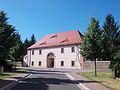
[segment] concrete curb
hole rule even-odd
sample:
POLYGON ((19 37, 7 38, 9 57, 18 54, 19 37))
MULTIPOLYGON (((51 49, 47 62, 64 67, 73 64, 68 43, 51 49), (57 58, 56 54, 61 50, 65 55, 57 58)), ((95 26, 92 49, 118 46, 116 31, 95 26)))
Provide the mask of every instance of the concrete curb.
MULTIPOLYGON (((82 90, 90 90, 90 89, 81 83, 77 82, 80 84, 75 84, 82 90)), ((64 73, 69 79, 74 80, 75 80, 75 78, 69 74, 68 73, 64 73)))
POLYGON ((27 74, 27 75, 23 77, 20 79, 16 80, 16 81, 9 84, 1 88, 0 89, 1 90, 9 90, 15 86, 19 83, 19 81, 23 80, 29 76, 31 74, 27 74))

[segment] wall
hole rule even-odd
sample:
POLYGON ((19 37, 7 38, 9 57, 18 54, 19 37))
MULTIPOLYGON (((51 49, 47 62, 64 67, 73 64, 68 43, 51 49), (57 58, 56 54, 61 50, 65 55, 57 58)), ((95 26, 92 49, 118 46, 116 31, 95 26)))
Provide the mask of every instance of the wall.
MULTIPOLYGON (((97 69, 108 69, 110 62, 111 61, 97 61, 97 69)), ((83 68, 86 69, 94 69, 94 61, 85 61, 83 64, 83 68)))
POLYGON ((56 47, 52 48, 44 48, 40 50, 42 50, 42 54, 40 56, 39 54, 39 50, 41 49, 34 49, 34 55, 32 55, 32 50, 28 50, 28 55, 27 53, 28 57, 28 62, 26 62, 30 65, 29 66, 31 66, 31 62, 34 61, 34 67, 45 67, 46 69, 47 65, 47 56, 49 53, 53 53, 55 57, 54 60, 54 68, 76 68, 81 68, 79 63, 80 61, 79 62, 80 58, 80 54, 78 57, 78 49, 77 45, 73 45, 69 46, 56 47), (75 53, 71 53, 71 47, 75 46, 73 47, 75 47, 75 53), (75 66, 73 67, 71 67, 71 61, 75 61, 75 66), (64 48, 64 53, 61 54, 61 48, 64 48), (61 66, 61 61, 64 61, 64 66, 62 67, 61 66), (38 64, 40 60, 42 62, 41 64, 43 65, 39 66, 38 64), (30 61, 30 64, 29 63, 30 61))

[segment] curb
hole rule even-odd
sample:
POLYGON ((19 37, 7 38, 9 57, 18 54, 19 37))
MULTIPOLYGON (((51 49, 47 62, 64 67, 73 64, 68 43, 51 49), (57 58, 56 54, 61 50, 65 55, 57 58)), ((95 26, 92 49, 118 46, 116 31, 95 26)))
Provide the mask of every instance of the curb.
MULTIPOLYGON (((77 82, 80 84, 75 84, 82 90, 90 90, 90 89, 81 83, 77 82)), ((69 74, 67 73, 63 73, 71 80, 75 80, 75 78, 69 74)))
POLYGON ((27 74, 27 75, 23 77, 20 79, 16 80, 16 81, 9 84, 1 88, 0 89, 1 90, 9 90, 15 86, 19 83, 19 81, 23 80, 29 76, 31 74, 27 74))

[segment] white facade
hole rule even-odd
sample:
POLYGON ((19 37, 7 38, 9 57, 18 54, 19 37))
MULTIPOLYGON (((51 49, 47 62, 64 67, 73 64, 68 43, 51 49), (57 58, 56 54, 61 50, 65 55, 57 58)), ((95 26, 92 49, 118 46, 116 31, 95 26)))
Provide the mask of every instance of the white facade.
POLYGON ((33 49, 29 49, 27 52, 27 58, 24 58, 24 62, 27 63, 28 66, 33 67, 47 68, 47 63, 48 57, 47 57, 49 53, 53 53, 54 55, 54 63, 53 61, 54 65, 53 68, 82 68, 82 65, 81 65, 83 61, 83 57, 80 55, 78 47, 80 46, 76 45, 67 45, 69 46, 65 46, 53 47, 47 48, 33 49), (61 48, 64 48, 64 52, 62 54, 61 52, 61 48), (74 47, 74 52, 72 52, 72 47, 74 47), (40 51, 41 49, 41 53, 40 55, 40 51))

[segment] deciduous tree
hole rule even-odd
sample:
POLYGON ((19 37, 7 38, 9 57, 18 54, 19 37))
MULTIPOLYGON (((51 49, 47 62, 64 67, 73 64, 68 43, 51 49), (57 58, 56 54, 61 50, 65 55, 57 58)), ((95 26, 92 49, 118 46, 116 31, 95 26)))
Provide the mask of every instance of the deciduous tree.
POLYGON ((99 21, 94 18, 96 17, 92 17, 91 20, 91 21, 88 28, 88 31, 84 36, 82 49, 84 50, 81 52, 82 55, 86 57, 86 58, 91 60, 95 62, 95 76, 97 76, 96 65, 96 60, 100 58, 101 50, 101 46, 100 48, 101 44, 101 34, 102 34, 101 30, 99 26, 99 21))

